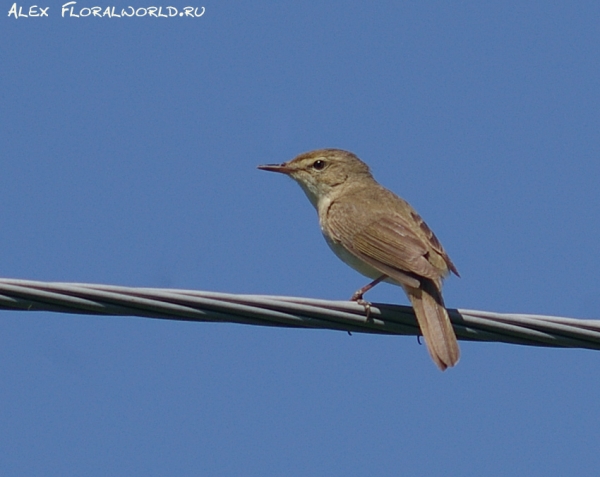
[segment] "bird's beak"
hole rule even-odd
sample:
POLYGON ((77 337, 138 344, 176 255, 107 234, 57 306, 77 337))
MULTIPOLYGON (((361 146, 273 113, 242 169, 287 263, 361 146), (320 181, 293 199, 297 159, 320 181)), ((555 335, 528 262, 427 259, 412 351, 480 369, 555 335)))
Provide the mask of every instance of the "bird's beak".
POLYGON ((274 164, 260 165, 259 164, 258 169, 268 171, 281 173, 285 174, 289 174, 294 170, 288 166, 284 163, 282 164, 274 164))

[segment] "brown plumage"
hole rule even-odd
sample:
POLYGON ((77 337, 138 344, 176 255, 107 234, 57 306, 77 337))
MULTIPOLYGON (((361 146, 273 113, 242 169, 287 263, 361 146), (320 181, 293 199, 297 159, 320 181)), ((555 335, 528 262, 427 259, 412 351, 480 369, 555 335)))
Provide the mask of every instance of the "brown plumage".
POLYGON ((460 355, 458 344, 444 304, 441 292, 442 280, 450 272, 459 274, 437 238, 417 213, 408 203, 380 185, 373 178, 367 165, 350 152, 337 149, 322 149, 303 154, 284 164, 262 166, 258 168, 287 174, 297 181, 317 210, 322 232, 328 244, 338 257, 361 273, 375 280, 385 276, 387 281, 403 287, 412 303, 418 323, 433 361, 443 370, 456 364, 460 355))

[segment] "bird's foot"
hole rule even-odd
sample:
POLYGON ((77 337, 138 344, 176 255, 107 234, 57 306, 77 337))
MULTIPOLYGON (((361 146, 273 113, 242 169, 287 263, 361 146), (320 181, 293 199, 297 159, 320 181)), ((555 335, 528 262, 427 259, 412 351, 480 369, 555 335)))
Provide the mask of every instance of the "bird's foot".
POLYGON ((371 311, 371 303, 363 299, 363 295, 369 290, 382 281, 388 277, 386 275, 382 275, 370 283, 355 292, 349 300, 356 302, 364 307, 366 315, 367 321, 373 321, 370 317, 371 311))
POLYGON ((361 290, 358 290, 351 296, 350 301, 358 302, 363 301, 363 296, 364 292, 363 289, 359 289, 361 290))
POLYGON ((355 293, 351 298, 351 300, 364 307, 367 321, 370 322, 372 321, 371 314, 371 303, 367 301, 362 298, 362 294, 359 294, 355 293))

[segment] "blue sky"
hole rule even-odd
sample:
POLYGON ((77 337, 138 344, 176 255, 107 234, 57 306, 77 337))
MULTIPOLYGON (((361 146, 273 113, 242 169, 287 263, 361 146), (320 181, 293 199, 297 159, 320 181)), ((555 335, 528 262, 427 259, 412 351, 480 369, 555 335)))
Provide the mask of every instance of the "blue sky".
MULTIPOLYGON (((335 146, 353 151, 371 166, 377 180, 411 202, 435 231, 462 274, 445 282, 448 307, 600 319, 600 197, 600 6, 595 2, 499 2, 485 5, 478 2, 218 2, 162 5, 206 7, 201 18, 62 18, 60 2, 51 1, 47 17, 9 18, 12 2, 4 2, 0 25, 0 251, 0 277, 346 299, 367 281, 332 255, 319 233, 316 214, 296 184, 284 177, 256 170, 257 164, 282 162, 311 149, 335 146)), ((103 317, 2 311, 0 315, 0 471, 1 475, 180 476, 352 475, 598 475, 600 429, 600 355, 594 351, 541 349, 498 344, 462 343, 462 360, 457 368, 440 374, 415 338, 355 335, 332 331, 275 329, 224 324, 183 323, 125 317, 103 317)), ((402 291, 385 283, 366 295, 370 300, 406 304, 402 291)), ((78 3, 78 7, 147 7, 145 3, 78 3)))

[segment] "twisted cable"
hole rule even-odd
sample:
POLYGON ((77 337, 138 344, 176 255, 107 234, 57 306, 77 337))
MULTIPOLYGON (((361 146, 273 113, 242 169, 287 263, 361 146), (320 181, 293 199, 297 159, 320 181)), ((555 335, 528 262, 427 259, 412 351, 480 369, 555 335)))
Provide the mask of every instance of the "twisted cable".
MULTIPOLYGON (((334 301, 295 297, 260 295, 243 295, 179 289, 125 287, 99 284, 49 282, 9 279, 0 279, 0 309, 119 316, 129 316, 188 321, 211 322, 225 322, 252 325, 330 329, 342 331, 399 335, 419 335, 419 329, 411 307, 379 303, 372 303, 368 318, 363 305, 348 301, 334 301)), ((600 349, 600 320, 588 320, 525 314, 505 314, 473 310, 449 309, 449 315, 459 340, 498 342, 536 346, 600 349)))

